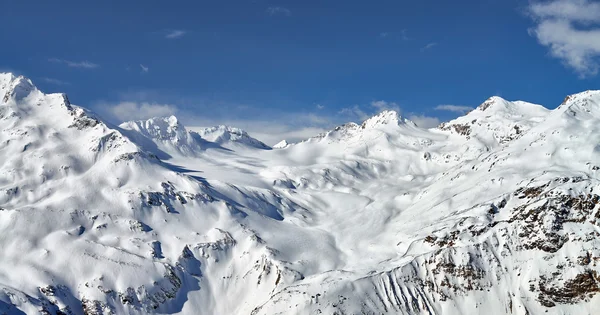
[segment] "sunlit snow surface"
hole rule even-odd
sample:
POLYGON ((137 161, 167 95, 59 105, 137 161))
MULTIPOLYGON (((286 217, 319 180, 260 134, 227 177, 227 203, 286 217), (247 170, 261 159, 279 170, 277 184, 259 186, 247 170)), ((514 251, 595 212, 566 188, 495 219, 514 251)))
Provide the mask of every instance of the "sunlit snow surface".
POLYGON ((173 116, 112 126, 69 102, 64 94, 43 94, 26 78, 0 73, 0 314, 321 314, 600 314, 600 184, 600 92, 590 91, 571 96, 555 110, 524 102, 509 102, 494 96, 466 115, 434 129, 422 129, 391 111, 385 111, 360 124, 351 123, 293 145, 283 141, 273 149, 237 128, 221 126, 190 132, 173 116))

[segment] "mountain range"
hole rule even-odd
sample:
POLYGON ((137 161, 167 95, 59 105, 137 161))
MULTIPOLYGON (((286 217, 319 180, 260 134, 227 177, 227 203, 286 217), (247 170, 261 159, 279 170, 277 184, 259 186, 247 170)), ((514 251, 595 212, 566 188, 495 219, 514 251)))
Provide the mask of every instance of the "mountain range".
POLYGON ((600 306, 600 90, 570 95, 553 111, 536 104, 491 97, 466 115, 427 130, 393 111, 383 111, 359 124, 348 123, 295 144, 284 141, 271 148, 240 129, 221 125, 191 132, 173 116, 112 125, 87 109, 71 104, 65 94, 44 94, 27 78, 0 72, 0 314, 481 314, 599 314, 600 306))

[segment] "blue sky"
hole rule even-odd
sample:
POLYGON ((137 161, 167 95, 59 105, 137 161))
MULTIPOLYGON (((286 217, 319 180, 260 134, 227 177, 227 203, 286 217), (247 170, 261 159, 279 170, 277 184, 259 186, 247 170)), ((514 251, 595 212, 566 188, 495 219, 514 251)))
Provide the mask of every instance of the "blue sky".
POLYGON ((309 0, 297 1, 23 1, 4 0, 0 18, 4 26, 0 29, 0 69, 26 75, 44 92, 66 92, 73 103, 90 108, 110 120, 142 119, 148 116, 175 114, 187 125, 194 126, 226 123, 264 133, 314 132, 347 121, 358 121, 384 108, 396 109, 423 125, 431 125, 460 115, 462 110, 476 106, 493 94, 511 100, 521 99, 554 108, 569 94, 598 87, 596 56, 600 53, 600 32, 595 28, 600 20, 600 7, 593 1, 579 0, 518 1, 514 0, 414 1, 325 1, 309 0))

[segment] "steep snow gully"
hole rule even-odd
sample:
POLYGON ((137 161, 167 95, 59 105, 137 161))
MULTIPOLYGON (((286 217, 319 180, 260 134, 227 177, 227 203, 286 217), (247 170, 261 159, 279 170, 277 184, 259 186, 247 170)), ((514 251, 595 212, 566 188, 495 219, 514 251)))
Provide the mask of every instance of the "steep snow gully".
POLYGON ((86 109, 71 104, 64 94, 43 94, 27 79, 2 72, 0 82, 0 314, 479 314, 600 314, 600 91, 589 91, 570 96, 555 110, 524 102, 510 102, 495 96, 464 116, 427 130, 389 110, 358 124, 349 123, 299 143, 280 142, 273 149, 239 129, 223 125, 190 132, 174 116, 110 125, 86 109))

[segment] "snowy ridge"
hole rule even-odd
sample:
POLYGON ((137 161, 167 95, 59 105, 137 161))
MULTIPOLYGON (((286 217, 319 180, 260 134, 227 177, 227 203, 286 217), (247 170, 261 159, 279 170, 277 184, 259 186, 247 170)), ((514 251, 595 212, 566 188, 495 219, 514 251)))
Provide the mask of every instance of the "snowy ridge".
POLYGON ((359 124, 350 123, 303 142, 268 151, 242 130, 221 126, 196 133, 187 130, 173 116, 110 126, 84 109, 71 104, 64 94, 42 94, 28 79, 0 74, 0 253, 0 313, 21 314, 476 314, 595 314, 600 312, 600 145, 600 92, 590 91, 570 96, 555 111, 524 102, 509 102, 494 96, 469 114, 433 129, 422 129, 391 111, 385 111, 359 124))
POLYGON ((241 145, 261 149, 270 149, 270 147, 258 140, 252 137, 244 130, 238 128, 221 125, 220 126, 210 127, 202 129, 197 131, 202 138, 226 147, 231 146, 237 146, 241 145))
POLYGON ((159 157, 164 157, 165 154, 173 154, 187 156, 195 156, 208 147, 205 141, 196 133, 188 130, 179 122, 175 116, 161 118, 159 117, 141 121, 133 121, 122 123, 119 127, 127 131, 127 134, 138 142, 144 144, 143 146, 146 150, 151 151, 159 157), (152 148, 155 144, 158 150, 152 148))
POLYGON ((492 147, 503 144, 520 136, 533 126, 539 123, 548 115, 549 111, 542 106, 521 101, 511 102, 505 100, 499 97, 492 97, 483 103, 477 108, 466 115, 441 125, 440 129, 450 131, 464 136, 468 139, 471 137, 475 137, 492 147))
POLYGON ((290 144, 285 140, 283 140, 279 142, 272 147, 275 149, 282 149, 288 147, 290 144))

